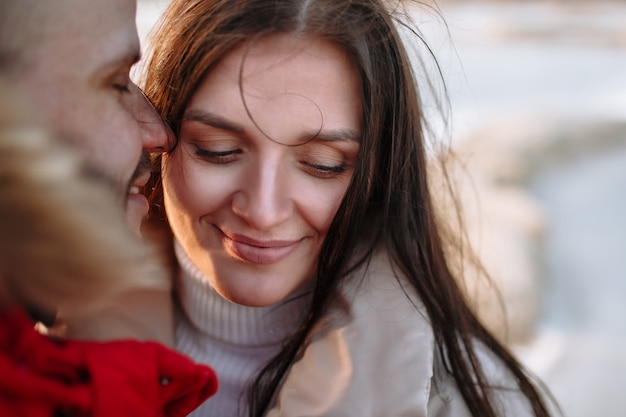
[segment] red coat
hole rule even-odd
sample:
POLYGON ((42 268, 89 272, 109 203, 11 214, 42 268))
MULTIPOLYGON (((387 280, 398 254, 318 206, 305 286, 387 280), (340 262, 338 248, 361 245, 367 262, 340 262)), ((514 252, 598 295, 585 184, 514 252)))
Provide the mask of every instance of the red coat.
POLYGON ((76 417, 184 417, 217 391, 217 381, 214 371, 206 366, 196 364, 186 357, 158 343, 133 341, 91 342, 55 340, 42 335, 35 331, 32 324, 20 310, 0 311, 0 417, 51 417, 61 416, 76 417))

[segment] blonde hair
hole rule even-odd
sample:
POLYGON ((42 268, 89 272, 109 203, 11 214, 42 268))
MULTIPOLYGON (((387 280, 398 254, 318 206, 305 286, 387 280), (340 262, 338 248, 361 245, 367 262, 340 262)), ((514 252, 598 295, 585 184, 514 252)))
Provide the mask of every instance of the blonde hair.
POLYGON ((80 155, 46 132, 25 122, 24 116, 8 98, 9 94, 4 94, 0 101, 0 211, 0 291, 9 302, 27 302, 43 306, 53 306, 68 318, 89 314, 105 306, 123 293, 140 289, 169 290, 169 280, 165 269, 159 263, 160 255, 156 249, 145 244, 128 229, 120 202, 108 185, 89 173, 80 155))

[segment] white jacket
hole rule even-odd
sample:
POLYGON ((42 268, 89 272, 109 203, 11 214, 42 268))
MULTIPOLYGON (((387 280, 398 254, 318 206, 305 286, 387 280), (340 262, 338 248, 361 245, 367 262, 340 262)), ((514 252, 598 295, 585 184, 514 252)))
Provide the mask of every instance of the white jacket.
MULTIPOLYGON (((367 266, 356 272, 363 279, 351 279, 343 292, 343 300, 335 304, 328 322, 306 350, 302 358, 295 363, 286 377, 268 417, 356 416, 361 417, 417 417, 470 416, 453 378, 445 372, 438 356, 435 352, 434 336, 424 308, 414 290, 402 276, 395 278, 387 252, 379 251, 367 266)), ((532 412, 524 397, 516 389, 513 381, 484 348, 478 354, 490 382, 511 388, 500 391, 495 395, 502 416, 530 416, 532 412)))

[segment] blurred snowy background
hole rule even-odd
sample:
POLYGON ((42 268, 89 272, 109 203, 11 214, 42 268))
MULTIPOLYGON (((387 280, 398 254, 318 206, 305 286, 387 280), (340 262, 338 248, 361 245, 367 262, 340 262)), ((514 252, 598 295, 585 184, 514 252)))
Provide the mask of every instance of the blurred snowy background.
MULTIPOLYGON (((434 15, 416 16, 442 67, 450 98, 451 124, 448 131, 453 144, 466 161, 474 182, 464 199, 470 234, 506 303, 508 332, 504 331, 501 315, 488 288, 476 297, 477 308, 484 321, 516 350, 522 360, 548 384, 568 417, 626 416, 626 199, 626 2, 586 0, 518 1, 465 1, 443 0, 438 3, 448 30, 434 15)), ((139 0, 137 20, 143 40, 167 3, 166 0, 139 0)))

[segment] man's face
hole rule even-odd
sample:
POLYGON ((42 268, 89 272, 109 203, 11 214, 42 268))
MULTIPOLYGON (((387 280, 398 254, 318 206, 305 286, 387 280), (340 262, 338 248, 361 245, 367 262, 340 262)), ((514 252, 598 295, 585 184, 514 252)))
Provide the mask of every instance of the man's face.
POLYGON ((168 150, 171 139, 169 131, 135 84, 130 81, 129 74, 131 67, 139 59, 140 47, 135 21, 136 0, 62 0, 36 5, 46 9, 43 18, 32 20, 39 26, 34 29, 38 39, 24 52, 25 60, 24 70, 16 78, 34 104, 34 108, 43 118, 44 123, 55 132, 75 144, 95 167, 118 187, 127 199, 127 209, 132 226, 136 228, 147 209, 147 201, 136 194, 137 189, 144 185, 147 178, 146 173, 135 173, 141 155, 148 151, 168 150))

